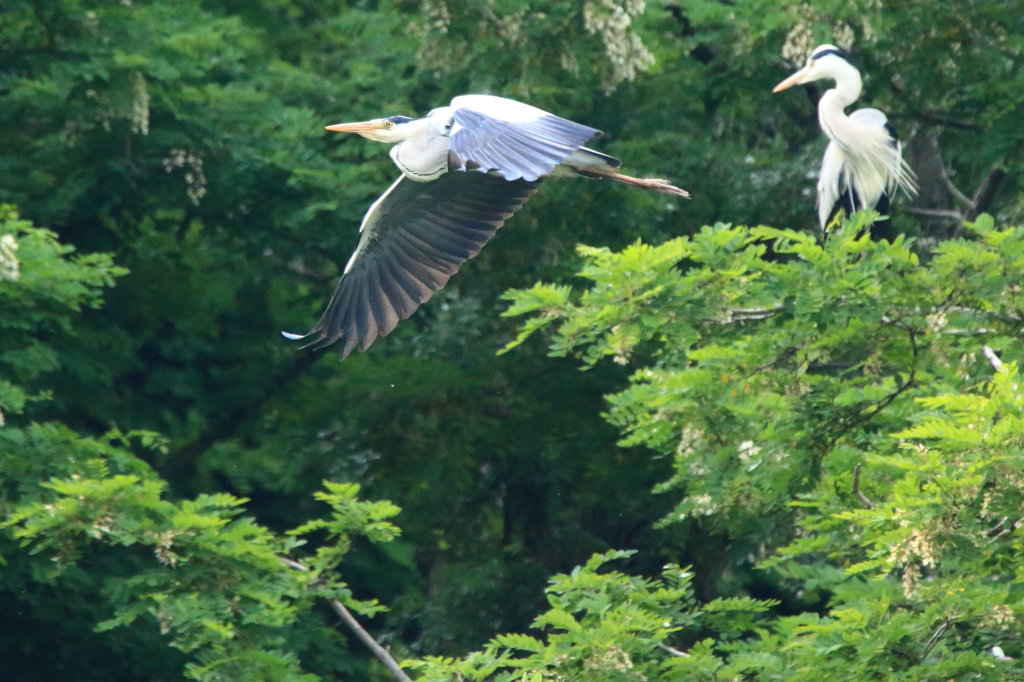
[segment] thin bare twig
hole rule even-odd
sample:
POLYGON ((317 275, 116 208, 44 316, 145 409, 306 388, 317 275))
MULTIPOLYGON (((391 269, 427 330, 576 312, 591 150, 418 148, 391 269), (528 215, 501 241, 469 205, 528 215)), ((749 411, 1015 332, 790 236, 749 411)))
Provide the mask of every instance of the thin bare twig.
POLYGON ((956 617, 952 616, 948 616, 936 629, 926 643, 925 648, 920 657, 920 661, 924 661, 949 627, 956 621, 956 617))
POLYGON ((862 466, 859 462, 854 468, 853 477, 853 491, 855 495, 861 503, 866 509, 871 509, 875 507, 875 503, 865 496, 860 487, 860 474, 862 466))
POLYGON ((997 330, 983 327, 975 330, 957 329, 945 329, 940 332, 947 335, 960 336, 982 336, 997 333, 997 330))
MULTIPOLYGON (((333 609, 345 623, 355 634, 389 670, 400 682, 412 682, 411 678, 402 670, 400 666, 385 648, 378 643, 359 623, 347 608, 338 599, 328 599, 329 603, 333 609)), ((277 557, 284 563, 294 569, 308 572, 309 568, 298 562, 285 557, 277 557)))
POLYGON ((973 206, 972 214, 968 217, 972 219, 985 210, 995 195, 1006 176, 1006 171, 1001 164, 995 164, 989 174, 976 191, 972 199, 973 206))
POLYGON ((929 217, 944 218, 960 222, 964 221, 964 217, 959 211, 943 209, 930 209, 913 207, 909 207, 903 210, 909 213, 929 217))
POLYGON ((989 544, 996 542, 1000 538, 1015 531, 1020 527, 1022 522, 1019 520, 1013 522, 1008 526, 1000 529, 1000 527, 1008 518, 1004 516, 1000 522, 993 528, 987 531, 986 534, 990 536, 989 544))
POLYGON ((990 536, 996 533, 1008 520, 1008 516, 1003 515, 993 528, 985 530, 985 535, 990 536))
POLYGON ((951 178, 944 162, 938 164, 941 177, 943 181, 953 196, 964 205, 972 209, 975 207, 974 201, 961 191, 953 182, 951 178))
POLYGON ((910 207, 906 209, 908 213, 928 217, 944 219, 957 223, 957 228, 951 237, 956 238, 960 235, 964 223, 975 220, 988 206, 996 194, 1006 175, 1006 171, 1001 162, 995 164, 974 192, 973 196, 969 197, 955 185, 945 164, 940 158, 939 171, 941 179, 953 198, 963 206, 963 210, 949 209, 935 209, 915 207, 910 207))
POLYGON ((674 648, 665 644, 659 641, 657 644, 658 647, 674 656, 681 657, 690 657, 690 654, 674 648))
POLYGON ((1001 360, 993 349, 985 344, 982 349, 986 357, 995 370, 998 371, 1002 368, 1003 364, 1001 360))
MULTIPOLYGON (((959 129, 968 130, 979 131, 983 130, 982 126, 976 123, 949 118, 940 113, 936 113, 927 111, 920 111, 915 113, 918 119, 927 123, 933 123, 959 129)), ((900 90, 893 88, 893 89, 902 94, 900 90)))
POLYGON ((870 404, 872 406, 870 410, 858 412, 848 418, 838 420, 838 424, 834 425, 832 435, 828 440, 828 447, 834 445, 842 435, 860 424, 868 422, 875 416, 887 407, 903 393, 916 385, 916 366, 919 356, 919 350, 916 338, 917 330, 899 321, 890 320, 885 323, 908 332, 912 355, 912 362, 906 380, 892 392, 883 398, 870 404))
POLYGON ((770 308, 742 308, 738 307, 729 309, 730 314, 744 316, 770 316, 785 311, 785 307, 781 305, 770 308))

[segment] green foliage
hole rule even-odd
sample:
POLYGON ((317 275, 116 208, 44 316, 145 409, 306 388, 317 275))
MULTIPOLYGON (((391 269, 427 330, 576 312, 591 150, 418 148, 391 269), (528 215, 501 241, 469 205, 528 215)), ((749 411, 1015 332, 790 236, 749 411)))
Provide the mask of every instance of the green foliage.
MULTIPOLYGON (((317 495, 336 510, 332 520, 310 522, 294 533, 327 528, 337 544, 319 548, 312 570, 296 570, 281 559, 303 543, 269 531, 241 513, 246 500, 225 494, 206 495, 176 503, 165 499, 166 485, 147 470, 143 475, 116 475, 107 470, 103 458, 90 461, 90 475, 50 480, 40 501, 17 507, 2 525, 31 553, 46 555, 45 569, 36 571, 37 580, 56 581, 96 543, 132 549, 134 570, 122 575, 109 575, 104 582, 105 600, 115 615, 96 624, 98 632, 129 626, 141 618, 154 620, 170 645, 190 655, 184 674, 194 680, 315 680, 319 677, 302 672, 298 656, 288 646, 289 632, 317 598, 342 599, 368 615, 381 609, 378 605, 353 601, 346 584, 330 577, 323 564, 327 557, 335 564, 349 548, 351 534, 364 534, 373 541, 384 542, 393 538, 394 528, 382 520, 398 511, 387 503, 362 503, 354 497, 359 487, 327 484, 329 492, 317 495)), ((106 454, 123 459, 131 457, 123 452, 106 454)))
POLYGON ((485 649, 461 660, 430 658, 408 664, 421 673, 420 680, 434 682, 453 679, 494 681, 583 679, 603 682, 658 679, 686 679, 709 664, 707 655, 686 655, 664 644, 676 632, 716 621, 723 623, 722 633, 739 634, 749 629, 750 617, 771 607, 773 603, 747 599, 716 600, 701 607, 696 605, 690 580, 693 574, 674 565, 665 565, 660 579, 648 580, 613 571, 599 571, 608 561, 629 558, 634 552, 612 551, 594 556, 569 574, 555 575, 546 591, 550 608, 535 619, 531 627, 545 634, 544 639, 524 634, 497 635, 485 649))
POLYGON ((235 679, 381 679, 385 674, 337 628, 325 598, 372 617, 367 626, 401 657, 433 656, 417 674, 528 678, 678 679, 1020 676, 1019 611, 1014 408, 995 385, 984 345, 1019 363, 1021 230, 1021 194, 1024 13, 1000 0, 970 2, 667 3, 608 1, 181 0, 6 0, 0 3, 0 198, 49 232, 0 209, 0 519, 6 520, 0 578, 0 678, 125 680, 235 679), (296 352, 276 332, 307 327, 321 311, 367 206, 397 173, 382 146, 323 133, 325 123, 426 111, 465 91, 511 95, 606 131, 593 145, 622 158, 630 175, 667 177, 694 192, 685 204, 601 182, 553 180, 438 297, 371 350, 337 365, 333 356, 296 352), (865 74, 864 104, 886 110, 922 180, 921 208, 995 214, 964 229, 957 220, 911 216, 905 197, 895 200, 901 242, 875 245, 848 227, 823 246, 803 231, 731 225, 813 225, 813 178, 824 144, 815 120, 815 87, 773 96, 769 89, 820 41, 850 48, 865 74), (633 546, 628 575, 598 567, 611 549, 633 546), (531 314, 516 341, 515 319, 498 315, 501 292, 515 287, 510 315, 531 314), (684 586, 661 566, 693 565, 684 586), (978 442, 974 422, 1006 438, 978 442), (544 332, 553 348, 525 341, 544 332), (997 643, 1013 661, 985 652, 997 643))
POLYGON ((340 535, 345 541, 318 550, 314 570, 295 570, 281 558, 302 544, 277 535, 240 513, 247 500, 219 494, 174 503, 164 499, 166 484, 152 476, 113 475, 96 459, 92 476, 52 479, 43 485, 52 493, 36 503, 17 507, 3 524, 31 554, 45 553, 52 564, 44 579, 55 580, 71 565, 80 562, 87 545, 97 543, 144 550, 150 557, 125 577, 110 577, 103 588, 116 615, 96 625, 99 632, 129 626, 142 617, 155 620, 173 647, 191 654, 195 660, 184 668, 186 677, 197 680, 315 680, 317 676, 301 673, 298 657, 286 645, 287 628, 294 627, 299 612, 310 608, 315 598, 345 599, 371 614, 375 605, 354 603, 345 584, 332 579, 321 565, 328 556, 336 563, 349 548, 351 534, 364 534, 377 543, 391 540, 394 528, 379 520, 398 511, 387 503, 362 503, 354 498, 358 486, 328 484, 329 492, 318 496, 336 509, 333 520, 309 522, 295 533, 327 527, 336 541, 340 535))
MULTIPOLYGON (((168 486, 139 455, 167 451, 167 440, 153 432, 112 430, 100 438, 83 437, 58 422, 7 424, 0 432, 0 464, 4 473, 0 490, 1 527, 18 545, 0 545, 11 559, 7 584, 14 588, 23 570, 36 595, 76 582, 75 576, 108 562, 103 548, 110 548, 116 564, 79 587, 93 594, 63 593, 63 598, 97 599, 99 618, 83 625, 100 633, 148 624, 186 657, 183 673, 194 680, 313 680, 319 678, 303 671, 295 641, 301 620, 319 598, 341 599, 369 614, 381 607, 354 601, 346 585, 329 573, 350 549, 353 535, 364 535, 373 542, 390 542, 397 530, 385 520, 399 511, 390 503, 368 503, 357 500, 358 486, 326 483, 328 491, 317 495, 333 509, 332 519, 308 522, 291 535, 327 530, 326 543, 317 549, 312 570, 294 570, 281 559, 305 544, 296 538, 275 533, 242 513, 249 500, 222 492, 174 501, 168 498, 168 486)), ((4 276, 0 284, 5 327, 16 331, 2 360, 10 378, 29 382, 61 366, 49 338, 73 330, 73 315, 85 307, 100 304, 100 291, 124 271, 111 265, 109 255, 77 256, 51 233, 20 221, 9 207, 3 214, 4 276)), ((42 400, 12 383, 2 405, 12 417, 23 411, 26 398, 42 400)))
POLYGON ((588 248, 579 275, 593 283, 579 294, 543 285, 510 293, 514 312, 542 314, 552 334, 551 353, 577 355, 586 368, 606 357, 636 365, 628 388, 609 397, 608 418, 625 431, 624 444, 645 446, 675 461, 675 474, 656 489, 680 499, 666 525, 692 517, 714 532, 749 532, 756 544, 733 540, 779 580, 829 594, 827 608, 750 624, 755 637, 717 636, 686 661, 709 666, 688 679, 959 679, 1010 679, 1023 674, 1018 661, 1024 645, 1018 616, 1024 600, 1018 564, 1024 405, 1015 364, 995 358, 1021 356, 1019 291, 1023 228, 998 229, 987 215, 968 226, 972 237, 943 243, 924 266, 905 241, 875 242, 861 235, 868 216, 860 215, 822 243, 789 230, 720 226, 652 248, 639 243, 620 252, 588 248))
POLYGON ((3 331, 0 343, 0 425, 4 413, 20 413, 28 400, 43 398, 42 393, 26 391, 20 384, 60 368, 59 355, 45 341, 55 333, 68 331, 69 325, 66 310, 76 311, 99 305, 100 290, 113 284, 114 278, 126 274, 125 269, 114 266, 107 254, 76 254, 72 259, 73 248, 59 243, 54 233, 31 225, 30 221, 20 220, 13 206, 0 205, 0 327, 3 331))

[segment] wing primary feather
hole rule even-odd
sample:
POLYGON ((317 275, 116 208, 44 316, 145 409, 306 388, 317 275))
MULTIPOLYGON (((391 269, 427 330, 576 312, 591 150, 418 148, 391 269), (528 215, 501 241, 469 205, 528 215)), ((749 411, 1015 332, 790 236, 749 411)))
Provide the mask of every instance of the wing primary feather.
POLYGON ((470 254, 450 254, 443 252, 432 246, 419 234, 415 234, 410 230, 404 235, 406 246, 415 251, 418 256, 417 261, 425 268, 446 274, 450 274, 457 270, 459 265, 468 258, 470 254))
MULTIPOLYGON (((377 336, 383 337, 392 331, 401 319, 396 308, 388 289, 383 285, 382 266, 369 271, 369 285, 367 289, 370 306, 377 324, 377 336)), ((372 338, 367 345, 372 342, 372 338)))
POLYGON ((414 295, 404 283, 404 274, 400 276, 394 272, 395 265, 389 260, 382 260, 380 276, 383 290, 392 304, 399 319, 405 319, 417 308, 420 303, 418 299, 419 293, 417 288, 414 295))
POLYGON ((397 264, 401 267, 402 272, 411 279, 420 292, 419 296, 421 304, 429 299, 437 288, 433 278, 429 276, 428 272, 416 258, 405 250, 409 245, 404 245, 403 251, 396 250, 393 255, 397 264))
POLYGON ((420 281, 407 270, 398 258, 390 258, 386 263, 391 272, 395 282, 406 294, 411 302, 411 309, 403 315, 403 320, 430 297, 431 289, 420 281))
POLYGON ((349 267, 339 280, 327 307, 317 324, 304 336, 282 332, 287 338, 303 341, 306 347, 320 349, 340 341, 342 359, 358 348, 366 349, 378 338, 389 333, 447 283, 465 261, 475 256, 509 217, 513 215, 536 190, 540 182, 506 181, 494 174, 449 172, 430 182, 415 182, 401 176, 371 207, 363 221, 360 239, 349 267))
POLYGON ((403 254, 405 258, 404 263, 406 272, 427 286, 429 290, 435 291, 441 288, 447 281, 448 273, 431 263, 431 257, 425 254, 410 240, 404 243, 404 249, 403 254))
POLYGON ((360 295, 356 303, 356 309, 360 316, 359 346, 364 350, 379 336, 379 327, 371 300, 373 296, 370 291, 373 269, 369 269, 360 290, 360 295))
POLYGON ((440 258, 447 260, 457 259, 458 264, 463 262, 477 243, 473 240, 469 240, 463 236, 445 227, 442 221, 431 215, 430 219, 421 223, 423 229, 417 230, 413 234, 410 230, 409 238, 414 239, 430 248, 437 253, 440 258))

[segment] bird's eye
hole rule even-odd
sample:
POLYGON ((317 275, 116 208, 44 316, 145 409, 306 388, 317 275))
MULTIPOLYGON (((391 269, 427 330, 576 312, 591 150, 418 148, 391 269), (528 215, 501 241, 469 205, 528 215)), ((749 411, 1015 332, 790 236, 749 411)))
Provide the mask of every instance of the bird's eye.
POLYGON ((384 123, 384 127, 388 129, 392 128, 394 126, 394 122, 389 120, 385 120, 384 123))

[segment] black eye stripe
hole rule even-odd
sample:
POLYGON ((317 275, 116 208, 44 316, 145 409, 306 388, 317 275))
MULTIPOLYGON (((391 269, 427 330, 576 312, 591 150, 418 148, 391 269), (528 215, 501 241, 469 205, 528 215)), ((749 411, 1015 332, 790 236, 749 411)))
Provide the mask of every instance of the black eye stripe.
POLYGON ((851 60, 849 53, 837 48, 828 48, 817 52, 812 55, 812 60, 816 60, 824 57, 828 55, 834 55, 846 61, 850 62, 851 60))
POLYGON ((415 119, 407 116, 395 115, 397 116, 392 116, 385 120, 390 121, 395 124, 400 124, 409 122, 415 119))

